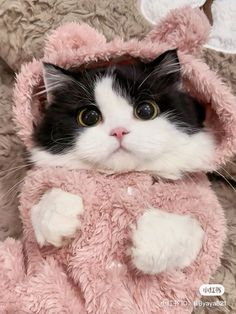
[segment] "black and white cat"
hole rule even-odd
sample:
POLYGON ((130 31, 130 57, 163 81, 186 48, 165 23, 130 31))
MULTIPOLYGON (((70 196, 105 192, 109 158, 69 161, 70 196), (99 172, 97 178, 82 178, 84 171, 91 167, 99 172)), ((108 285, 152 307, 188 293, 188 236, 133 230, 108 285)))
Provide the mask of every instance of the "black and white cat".
MULTIPOLYGON (((48 104, 44 117, 40 125, 35 128, 34 139, 36 146, 31 153, 31 159, 38 166, 61 166, 76 169, 95 169, 106 172, 145 171, 162 178, 175 180, 188 173, 208 170, 213 158, 215 147, 214 137, 204 128, 205 111, 203 106, 184 91, 181 82, 181 72, 176 50, 171 50, 166 52, 153 61, 148 63, 139 62, 127 65, 117 65, 84 70, 80 71, 73 69, 69 71, 50 64, 44 64, 44 81, 48 104)), ((197 221, 190 217, 167 213, 158 209, 146 215, 143 223, 139 222, 133 236, 136 240, 143 237, 151 237, 146 242, 153 246, 153 238, 156 232, 163 233, 162 242, 149 249, 154 252, 152 266, 143 264, 135 257, 140 269, 148 273, 154 273, 167 269, 187 266, 195 258, 199 251, 202 243, 203 231, 197 221), (160 261, 159 257, 161 253, 165 252, 160 261), (142 230, 137 229, 141 223, 142 230)), ((57 246, 62 246, 61 235, 71 237, 80 224, 75 223, 77 218, 75 214, 71 216, 71 223, 64 224, 63 215, 58 214, 62 208, 67 203, 73 204, 74 196, 56 189, 45 195, 36 210, 32 208, 32 221, 39 244, 51 243, 57 246), (48 213, 58 207, 52 233, 49 226, 53 223, 42 217, 52 217, 48 213)), ((80 208, 77 213, 82 213, 80 208)), ((74 209, 78 208, 75 203, 74 209)))

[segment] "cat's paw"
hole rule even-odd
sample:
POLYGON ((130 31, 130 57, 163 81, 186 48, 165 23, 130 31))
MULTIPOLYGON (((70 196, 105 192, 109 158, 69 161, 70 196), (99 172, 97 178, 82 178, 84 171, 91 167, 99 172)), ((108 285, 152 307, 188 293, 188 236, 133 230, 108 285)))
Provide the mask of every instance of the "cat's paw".
POLYGON ((68 239, 72 238, 76 232, 80 227, 80 222, 79 217, 83 212, 83 203, 81 197, 64 191, 60 189, 54 188, 44 194, 38 204, 34 205, 31 211, 31 218, 33 227, 38 244, 41 246, 48 244, 51 244, 57 247, 61 247, 65 242, 68 239))
POLYGON ((131 250, 132 260, 136 268, 145 273, 150 274, 157 274, 164 271, 170 271, 179 268, 183 268, 191 264, 196 258, 201 248, 204 236, 204 232, 197 220, 187 215, 181 215, 169 213, 156 209, 149 209, 138 219, 137 226, 133 233, 133 246, 131 250))

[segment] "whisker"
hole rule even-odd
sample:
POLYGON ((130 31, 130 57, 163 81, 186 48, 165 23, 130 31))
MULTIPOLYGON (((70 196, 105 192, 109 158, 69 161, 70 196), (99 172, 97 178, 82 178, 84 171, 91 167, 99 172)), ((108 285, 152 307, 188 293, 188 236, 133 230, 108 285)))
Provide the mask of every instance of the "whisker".
POLYGON ((24 182, 25 178, 22 179, 12 186, 6 193, 1 196, 1 200, 2 200, 12 194, 16 188, 17 188, 24 182))
POLYGON ((167 75, 175 73, 179 71, 180 70, 179 65, 179 63, 173 63, 165 64, 165 68, 163 69, 161 69, 162 65, 163 62, 156 67, 150 74, 145 77, 143 81, 142 81, 138 87, 138 89, 151 77, 155 75, 157 79, 162 77, 163 76, 167 76, 167 75), (168 70, 168 68, 171 68, 171 70, 168 70))
POLYGON ((229 163, 236 167, 236 163, 231 160, 229 160, 228 163, 229 163))
POLYGON ((26 164, 19 166, 8 169, 1 171, 0 170, 0 175, 5 174, 7 177, 10 173, 11 174, 19 170, 30 166, 34 164, 31 162, 27 162, 26 164))
POLYGON ((236 178, 235 178, 223 167, 220 168, 230 177, 230 180, 236 183, 236 178))
POLYGON ((53 90, 61 87, 62 86, 61 83, 55 83, 51 84, 48 84, 46 88, 46 86, 42 86, 44 89, 43 90, 36 93, 33 95, 36 96, 41 95, 49 92, 53 90))
POLYGON ((215 172, 223 178, 233 190, 235 193, 236 191, 236 189, 235 188, 225 176, 218 171, 216 169, 215 172))

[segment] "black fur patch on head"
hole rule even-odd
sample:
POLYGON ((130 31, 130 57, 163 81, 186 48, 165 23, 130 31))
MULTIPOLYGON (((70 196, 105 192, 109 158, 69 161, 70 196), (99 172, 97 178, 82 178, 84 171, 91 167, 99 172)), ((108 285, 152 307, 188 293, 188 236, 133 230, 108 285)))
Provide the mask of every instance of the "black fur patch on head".
POLYGON ((131 105, 135 106, 143 102, 151 100, 155 101, 160 109, 160 113, 166 115, 168 119, 174 123, 184 131, 190 134, 194 133, 203 127, 203 123, 205 118, 205 114, 203 106, 186 93, 180 90, 181 79, 179 62, 176 50, 171 50, 164 53, 149 63, 139 62, 128 65, 116 65, 111 67, 107 67, 88 69, 81 71, 69 71, 50 64, 44 64, 44 79, 49 104, 42 121, 35 129, 33 137, 36 144, 55 154, 67 151, 72 148, 76 140, 80 133, 87 129, 79 126, 76 119, 78 111, 82 107, 92 105, 96 105, 94 93, 94 87, 97 79, 109 75, 113 77, 113 89, 128 99, 131 105))
POLYGON ((113 85, 116 90, 124 91, 124 97, 129 97, 132 104, 136 105, 148 100, 154 100, 157 104, 160 110, 161 114, 166 114, 166 117, 174 123, 185 132, 191 134, 196 132, 203 128, 203 124, 205 119, 205 111, 203 106, 195 99, 185 92, 181 90, 181 81, 180 66, 176 50, 171 50, 164 53, 150 63, 140 63, 136 65, 125 66, 116 68, 114 72, 115 78, 113 85))

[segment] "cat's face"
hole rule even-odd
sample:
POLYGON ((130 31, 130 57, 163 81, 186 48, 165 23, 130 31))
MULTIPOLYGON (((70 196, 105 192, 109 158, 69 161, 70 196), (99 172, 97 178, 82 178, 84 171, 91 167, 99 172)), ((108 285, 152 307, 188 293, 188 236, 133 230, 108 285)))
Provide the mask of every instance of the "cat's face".
POLYGON ((78 169, 95 169, 114 172, 133 171, 148 171, 162 177, 177 179, 185 172, 207 170, 212 160, 215 146, 213 137, 203 128, 204 118, 204 109, 199 103, 181 90, 180 68, 176 52, 172 50, 165 53, 152 62, 145 64, 141 62, 131 65, 119 65, 108 68, 89 69, 83 72, 69 72, 48 64, 44 65, 44 80, 49 105, 42 122, 35 130, 34 137, 36 148, 32 150, 32 159, 37 165, 60 166, 78 169))

